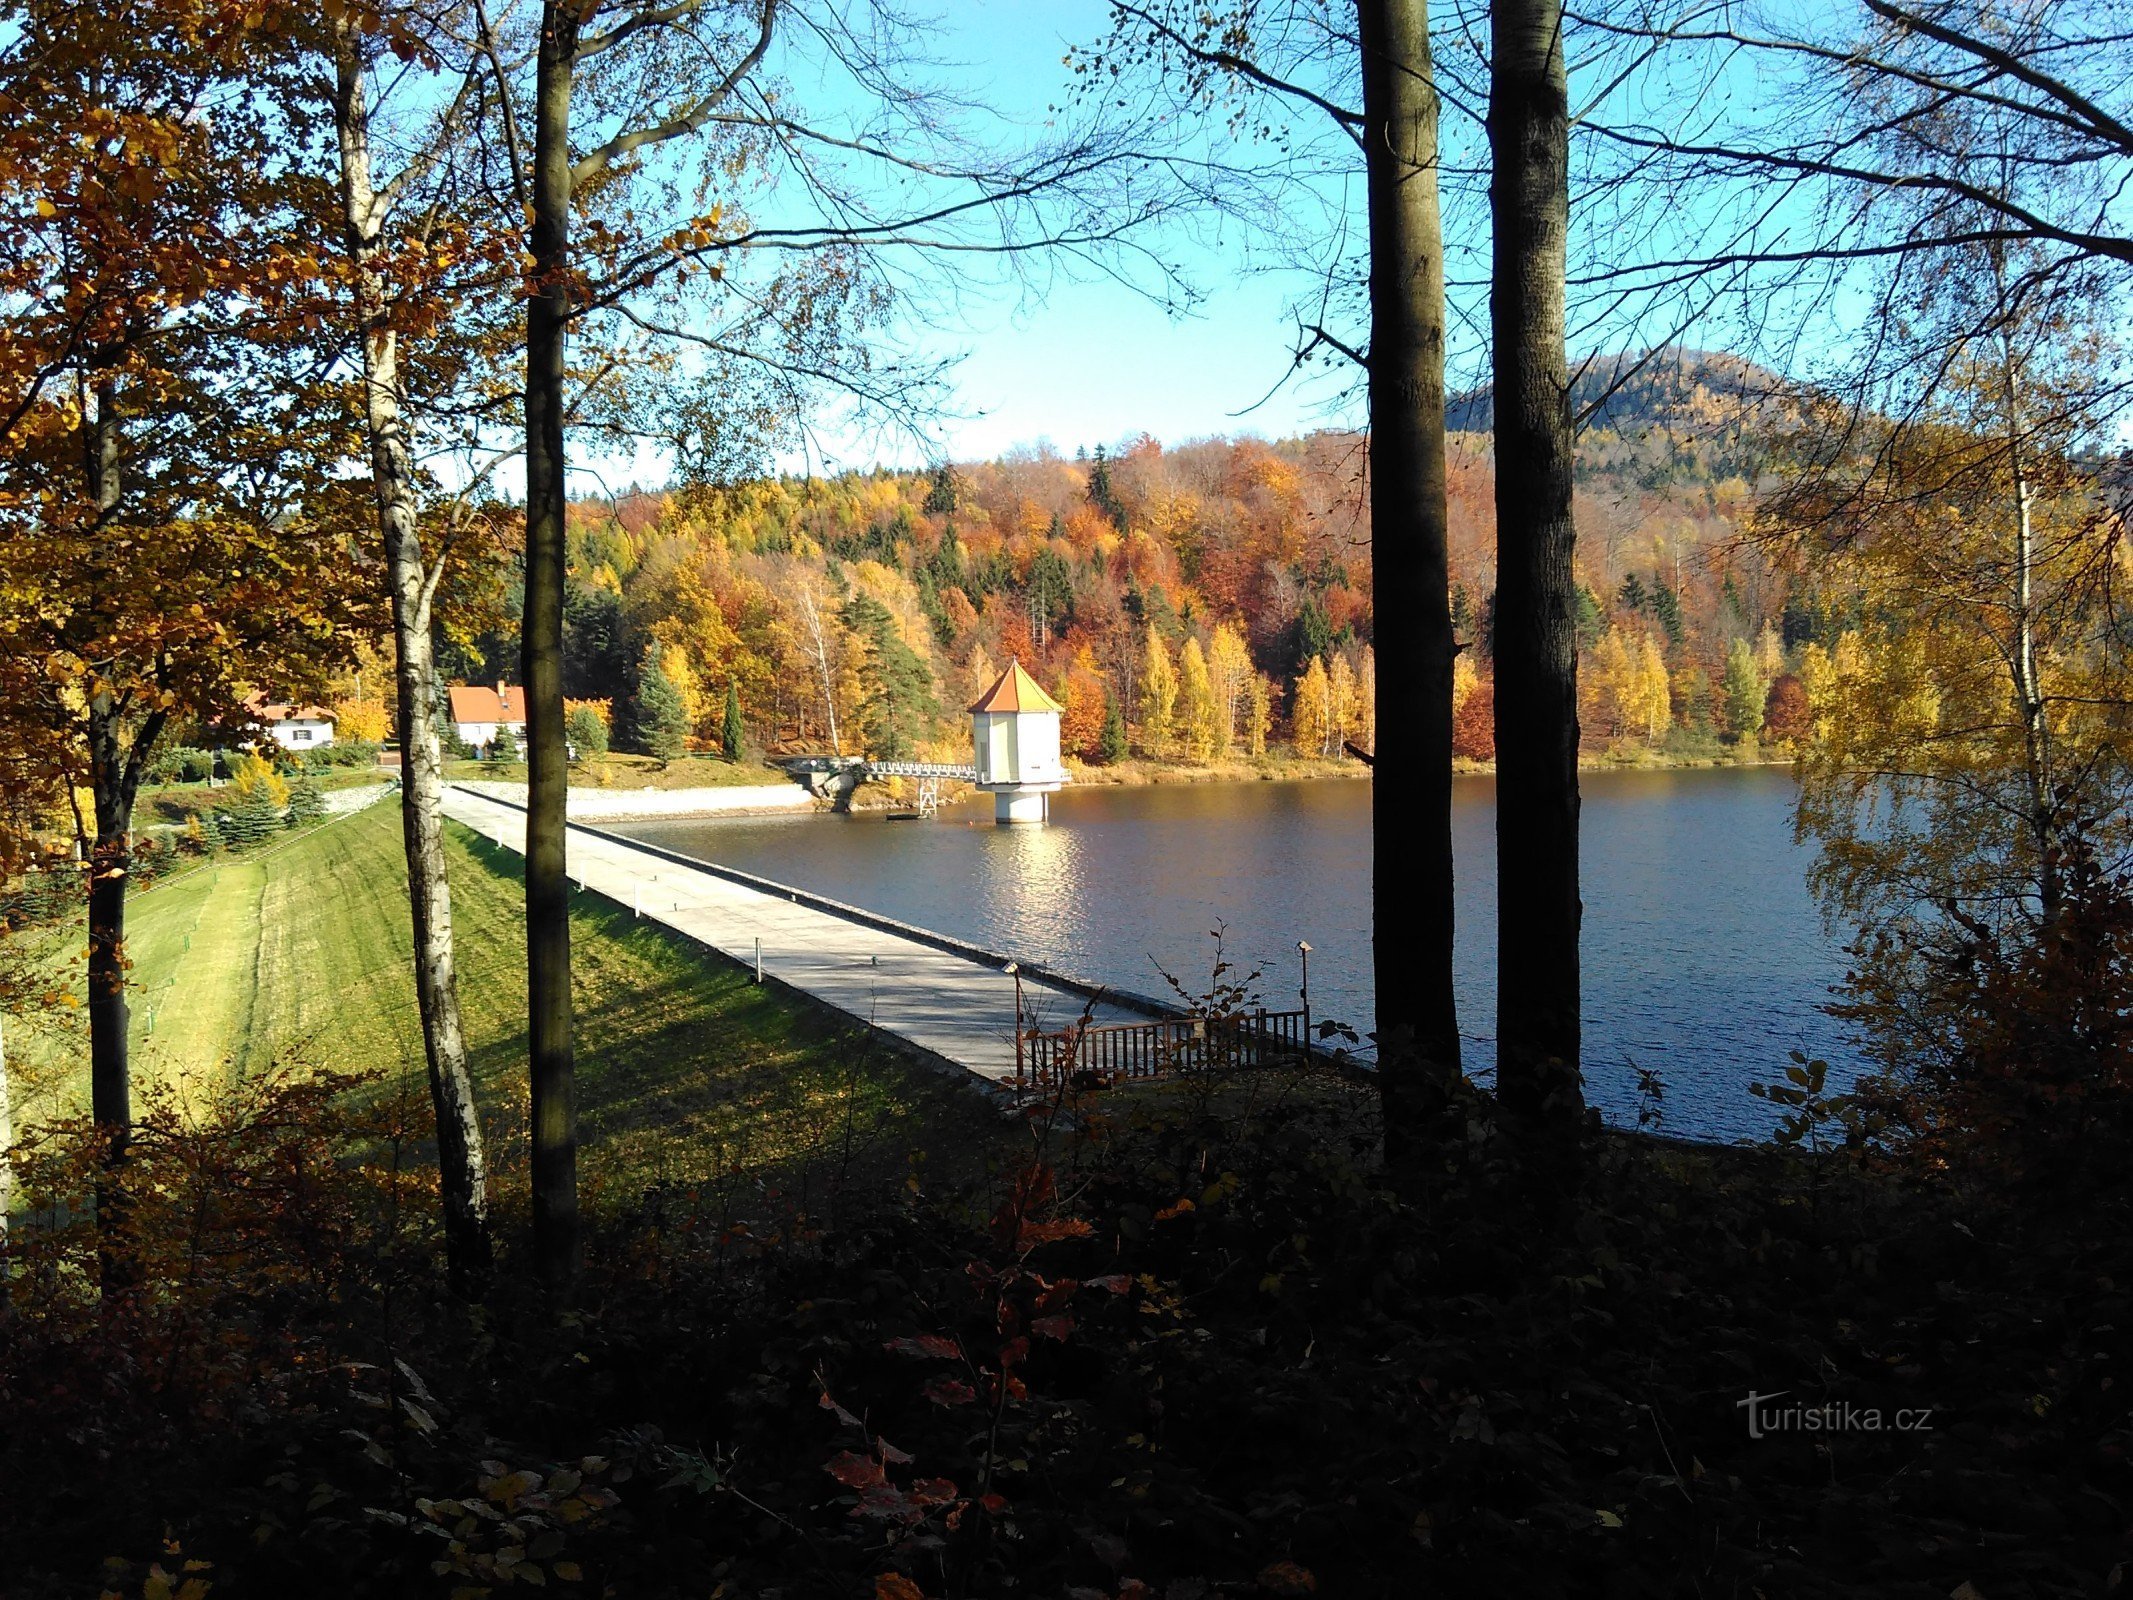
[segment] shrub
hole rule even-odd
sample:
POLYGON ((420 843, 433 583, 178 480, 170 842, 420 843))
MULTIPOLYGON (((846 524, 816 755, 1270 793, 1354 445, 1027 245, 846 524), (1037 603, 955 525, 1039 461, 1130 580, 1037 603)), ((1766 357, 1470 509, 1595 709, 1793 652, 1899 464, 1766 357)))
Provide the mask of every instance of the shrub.
POLYGON ((1660 742, 1659 748, 1668 756, 1683 759, 1716 761, 1726 752, 1715 731, 1706 723, 1700 726, 1677 723, 1669 729, 1660 742))
POLYGON ((1867 941, 1832 1013, 1863 1028, 1884 1066, 1859 1086, 1859 1099, 1877 1114, 1892 1145, 1928 1167, 2041 1187, 2122 1186, 2127 1181, 2124 1152, 2133 1135, 2133 880, 2102 868, 2089 845, 2077 839, 2062 857, 2063 897, 2057 916, 2043 925, 1994 926, 1959 916, 1943 936, 1882 933, 1867 941))
POLYGON ((245 804, 261 797, 269 804, 277 817, 288 803, 288 785, 272 765, 258 754, 249 753, 238 756, 231 769, 231 782, 238 802, 245 804))
POLYGON ((302 765, 305 770, 320 771, 337 768, 362 768, 375 766, 381 745, 373 741, 362 739, 350 739, 302 753, 302 765))
POLYGON ((315 782, 305 778, 291 789, 286 819, 287 827, 296 828, 315 822, 324 816, 326 808, 323 794, 315 782))
POLYGON ((282 828, 283 808, 274 805, 263 795, 254 795, 216 813, 216 818, 223 841, 233 850, 247 849, 274 835, 282 828))
POLYGON ((78 864, 65 862, 34 869, 24 874, 16 888, 0 904, 0 923, 7 926, 42 925, 71 921, 81 913, 86 880, 78 864))
POLYGON ((159 783, 204 781, 213 774, 214 758, 212 751, 186 746, 168 746, 158 753, 148 769, 149 780, 159 783))
POLYGON ((511 726, 507 724, 500 724, 488 749, 487 759, 491 764, 502 765, 517 762, 521 757, 519 742, 511 726))
POLYGON ((130 875, 133 887, 140 890, 149 887, 166 867, 173 852, 151 835, 144 833, 136 837, 132 848, 130 875))
POLYGON ((581 761, 595 761, 605 756, 609 748, 608 730, 605 722, 589 703, 580 702, 569 709, 566 716, 566 736, 581 761))

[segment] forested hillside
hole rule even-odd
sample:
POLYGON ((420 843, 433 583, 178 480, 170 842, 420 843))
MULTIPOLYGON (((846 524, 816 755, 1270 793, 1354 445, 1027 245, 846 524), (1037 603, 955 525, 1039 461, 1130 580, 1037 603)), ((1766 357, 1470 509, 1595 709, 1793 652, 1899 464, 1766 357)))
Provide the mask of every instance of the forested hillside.
MULTIPOLYGON (((1372 742, 1370 527, 1360 438, 1327 431, 1296 440, 1207 440, 1169 448, 1146 436, 1069 458, 1042 449, 924 472, 875 471, 620 496, 573 506, 566 630, 568 695, 614 701, 625 737, 636 728, 639 691, 654 670, 677 691, 692 738, 718 745, 730 685, 738 694, 749 742, 768 751, 953 752, 964 737, 956 714, 1000 666, 1018 657, 1060 695, 1068 747, 1092 763, 1135 753, 1170 761, 1259 754, 1271 740, 1312 756, 1372 742)), ((1578 511, 1587 747, 1601 751, 1623 742, 1707 755, 1721 740, 1802 734, 1805 700, 1782 684, 1838 623, 1744 540, 1753 508, 1746 427, 1760 408, 1753 368, 1701 359, 1623 374, 1583 437, 1578 511)), ((1455 436, 1452 484, 1454 610, 1461 637, 1462 754, 1488 756, 1494 473, 1486 433, 1455 436)), ((503 620, 458 648, 452 670, 476 683, 512 675, 516 637, 503 620)), ((1464 403, 1484 426, 1486 397, 1464 403)))

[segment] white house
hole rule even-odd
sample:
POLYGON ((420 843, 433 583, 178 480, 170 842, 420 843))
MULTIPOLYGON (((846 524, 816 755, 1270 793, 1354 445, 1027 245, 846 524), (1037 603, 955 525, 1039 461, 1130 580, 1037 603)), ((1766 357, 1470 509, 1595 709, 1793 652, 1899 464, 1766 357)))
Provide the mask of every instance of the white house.
POLYGON ((1060 720, 1063 708, 1014 660, 994 684, 970 709, 977 788, 995 795, 997 824, 1042 823, 1048 816, 1048 795, 1069 781, 1060 758, 1060 720))
POLYGON ((492 688, 484 686, 452 687, 449 692, 451 717, 458 737, 467 746, 481 750, 492 742, 500 728, 508 727, 523 746, 527 727, 524 693, 520 687, 501 683, 492 688))
POLYGON ((264 728, 268 737, 284 748, 300 752, 324 747, 333 744, 335 722, 333 713, 321 707, 271 703, 256 695, 246 705, 254 720, 264 728))

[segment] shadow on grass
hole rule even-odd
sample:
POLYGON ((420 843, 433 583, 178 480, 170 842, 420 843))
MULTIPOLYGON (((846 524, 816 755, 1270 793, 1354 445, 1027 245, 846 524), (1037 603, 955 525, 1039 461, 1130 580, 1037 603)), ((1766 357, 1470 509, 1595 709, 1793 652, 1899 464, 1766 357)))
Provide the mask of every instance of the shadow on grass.
MULTIPOLYGON (((598 1187, 619 1197, 658 1184, 695 1181, 734 1170, 805 1184, 884 1177, 922 1151, 934 1171, 984 1172, 1010 1144, 1011 1131, 974 1082, 951 1075, 882 1035, 788 990, 755 985, 745 967, 594 892, 578 892, 572 902, 580 1140, 588 1169, 597 1169, 598 1187)), ((527 1034, 520 1013, 506 1033, 475 1040, 472 1057, 495 1167, 504 1174, 524 1166, 527 1034)), ((478 839, 463 854, 487 880, 465 885, 469 901, 516 893, 523 871, 516 853, 478 839)))

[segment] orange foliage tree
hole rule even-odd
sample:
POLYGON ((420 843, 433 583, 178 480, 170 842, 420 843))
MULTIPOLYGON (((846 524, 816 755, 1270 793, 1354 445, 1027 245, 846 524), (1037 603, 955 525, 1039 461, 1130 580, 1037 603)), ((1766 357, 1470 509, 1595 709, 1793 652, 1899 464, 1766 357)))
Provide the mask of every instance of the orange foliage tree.
POLYGON ((243 685, 313 696, 369 618, 346 539, 348 492, 335 470, 346 446, 344 397, 328 384, 305 292, 320 271, 271 97, 243 92, 273 44, 266 12, 145 0, 114 6, 60 3, 25 16, 0 49, 0 208, 10 213, 0 343, 0 677, 11 734, 91 796, 78 828, 92 864, 88 914, 92 1101, 114 1161, 124 1154, 131 1114, 124 932, 134 798, 159 741, 173 723, 239 719, 243 685))
POLYGON ((1061 719, 1061 748, 1092 760, 1098 753, 1106 712, 1106 685, 1090 649, 1085 644, 1069 663, 1059 682, 1059 698, 1066 709, 1061 719))
POLYGON ((1492 680, 1485 677, 1479 679, 1462 700, 1454 716, 1452 736, 1452 751, 1455 756, 1475 760, 1493 760, 1496 754, 1494 730, 1494 689, 1492 680))

